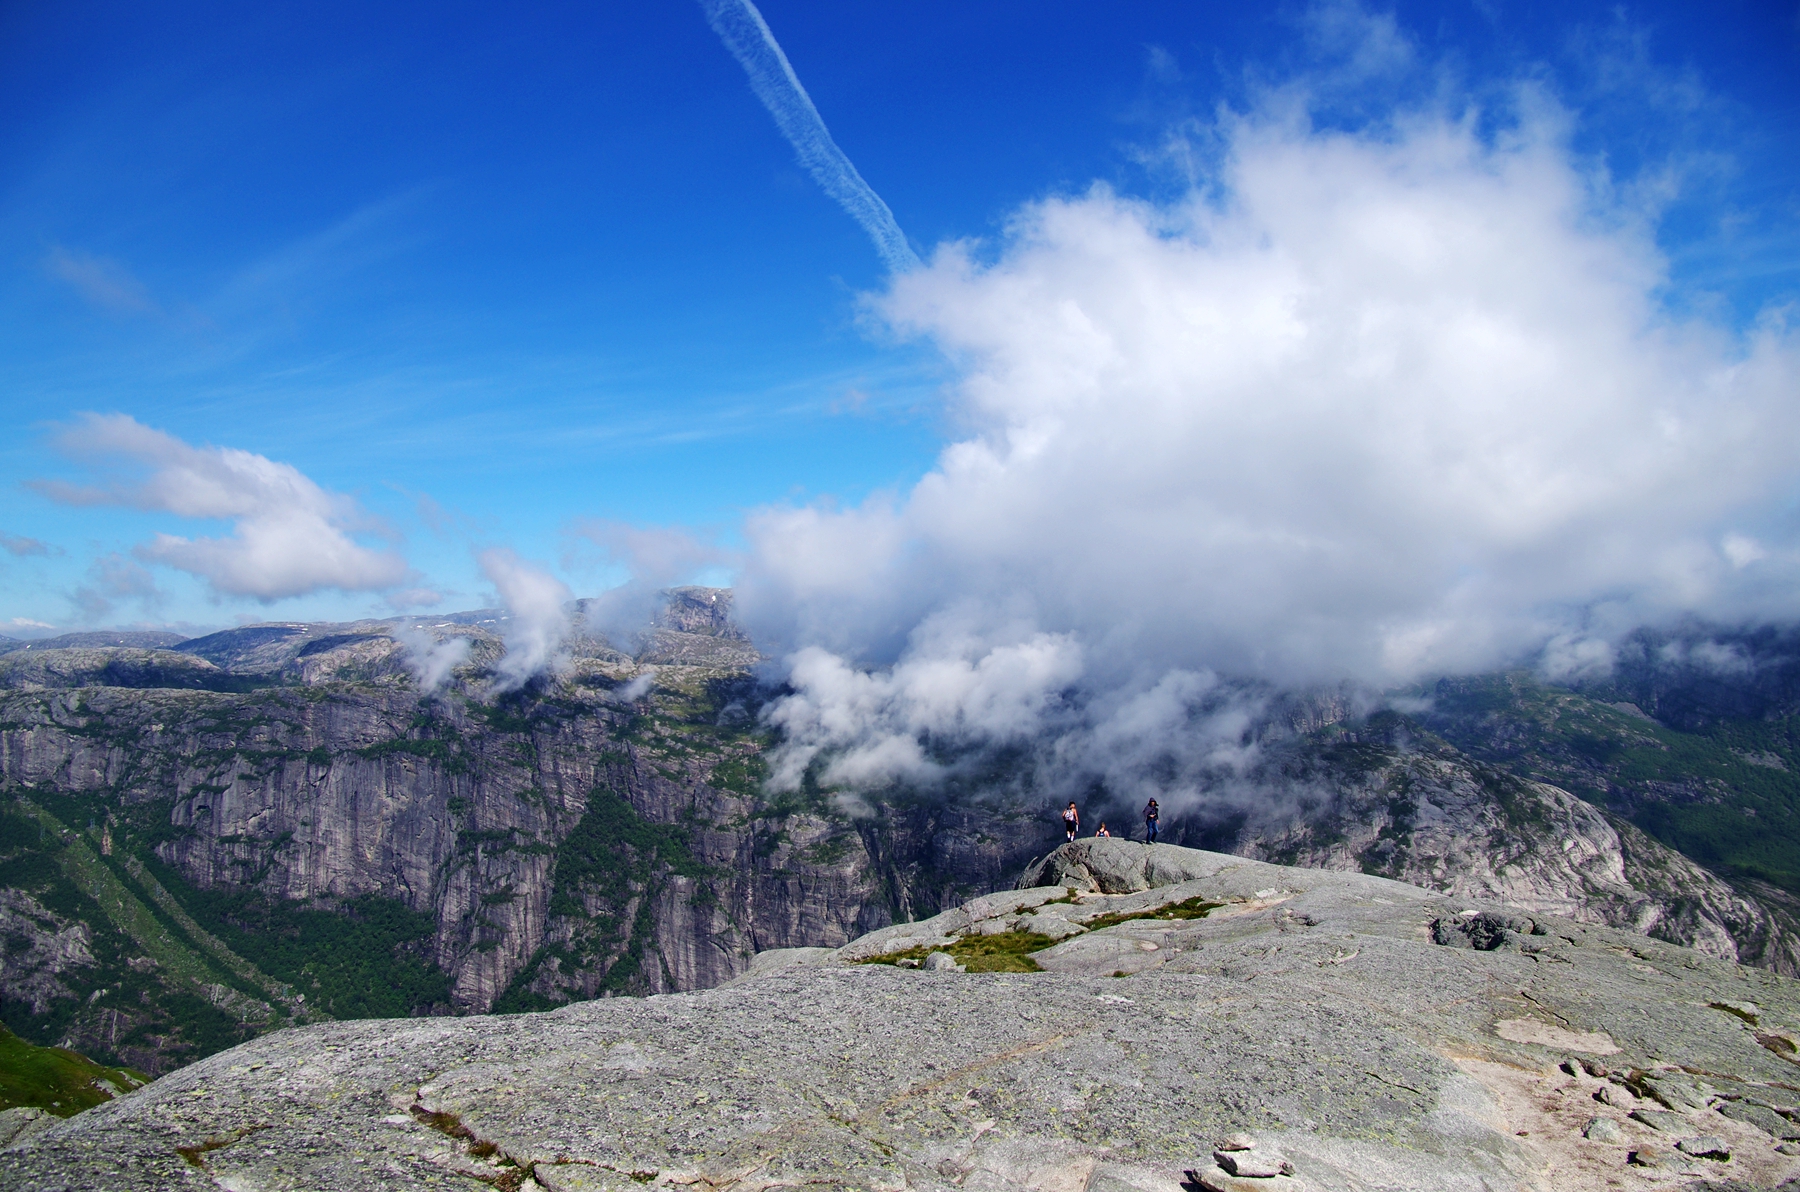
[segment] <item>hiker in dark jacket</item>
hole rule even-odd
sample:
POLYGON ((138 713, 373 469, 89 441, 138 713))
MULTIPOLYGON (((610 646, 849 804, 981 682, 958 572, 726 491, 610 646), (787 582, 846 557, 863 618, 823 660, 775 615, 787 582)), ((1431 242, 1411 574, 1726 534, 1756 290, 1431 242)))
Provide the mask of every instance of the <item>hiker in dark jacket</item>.
POLYGON ((1147 843, 1156 843, 1159 825, 1159 808, 1156 800, 1152 797, 1143 812, 1146 825, 1147 843))
POLYGON ((1075 840, 1079 829, 1079 816, 1075 802, 1071 801, 1062 814, 1067 840, 1071 842, 1075 840))

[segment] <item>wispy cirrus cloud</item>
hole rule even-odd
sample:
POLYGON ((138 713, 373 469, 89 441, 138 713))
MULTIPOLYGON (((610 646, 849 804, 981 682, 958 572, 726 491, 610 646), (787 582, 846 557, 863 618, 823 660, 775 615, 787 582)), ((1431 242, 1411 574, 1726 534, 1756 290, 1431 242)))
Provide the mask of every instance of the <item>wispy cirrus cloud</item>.
POLYGON ((147 287, 117 260, 58 245, 51 248, 43 259, 44 268, 53 277, 67 284, 93 305, 114 314, 133 315, 157 314, 160 309, 147 287))
POLYGON ((407 563, 395 548, 372 548, 355 540, 358 533, 392 538, 386 526, 364 513, 351 497, 322 488, 296 468, 241 449, 193 446, 124 415, 87 414, 55 437, 58 449, 109 475, 98 484, 78 485, 56 480, 32 480, 29 487, 60 503, 82 506, 114 505, 169 513, 185 518, 230 520, 233 530, 227 537, 189 538, 162 532, 133 551, 140 560, 183 570, 204 580, 217 594, 269 601, 326 590, 379 591, 395 587, 409 578, 407 563))
POLYGON ((886 203, 867 183, 835 141, 759 10, 750 0, 701 0, 701 6, 713 29, 746 72, 752 88, 817 184, 866 230, 890 271, 903 274, 921 264, 886 203))
POLYGON ((67 594, 80 620, 91 624, 109 617, 126 601, 137 601, 148 615, 160 611, 163 597, 150 571, 140 563, 124 555, 115 552, 101 556, 90 565, 85 581, 67 594))

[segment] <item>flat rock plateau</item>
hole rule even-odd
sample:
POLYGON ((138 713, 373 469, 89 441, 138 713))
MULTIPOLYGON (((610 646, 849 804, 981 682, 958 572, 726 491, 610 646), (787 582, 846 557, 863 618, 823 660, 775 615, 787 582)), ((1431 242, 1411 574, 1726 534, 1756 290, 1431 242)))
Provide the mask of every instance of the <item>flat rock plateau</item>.
POLYGON ((1785 976, 1598 924, 1521 911, 1360 873, 1294 868, 1174 846, 1085 839, 1035 861, 1016 890, 986 895, 929 919, 885 927, 840 947, 763 951, 737 979, 710 990, 580 1002, 548 1013, 327 1023, 272 1031, 63 1122, 39 1121, 0 1153, 0 1186, 25 1192, 85 1189, 633 1189, 910 1188, 1068 1192, 1399 1190, 1800 1188, 1800 1126, 1800 986, 1785 976))

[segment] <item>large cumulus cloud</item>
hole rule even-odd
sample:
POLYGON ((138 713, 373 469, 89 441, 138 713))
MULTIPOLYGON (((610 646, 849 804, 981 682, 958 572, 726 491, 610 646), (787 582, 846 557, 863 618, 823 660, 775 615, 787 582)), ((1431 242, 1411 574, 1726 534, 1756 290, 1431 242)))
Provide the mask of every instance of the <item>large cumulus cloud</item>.
POLYGON ((1221 120, 1217 167, 1178 200, 1153 204, 1099 187, 1020 210, 998 244, 951 244, 869 303, 889 330, 935 343, 959 368, 950 413, 965 430, 914 488, 851 507, 767 508, 750 519, 739 605, 763 640, 794 650, 794 696, 776 712, 807 754, 836 749, 842 777, 916 773, 930 726, 975 740, 1019 731, 990 717, 980 674, 1006 671, 1026 643, 1060 642, 1036 694, 1014 691, 1004 709, 1140 695, 1223 673, 1290 685, 1351 678, 1378 685, 1436 672, 1489 667, 1554 640, 1574 656, 1589 636, 1678 614, 1792 616, 1793 553, 1766 529, 1795 482, 1800 359, 1794 335, 1775 313, 1747 330, 1669 314, 1653 222, 1567 147, 1568 114, 1534 99, 1494 134, 1476 114, 1433 108, 1352 132, 1314 127, 1303 104, 1283 103, 1221 120), (927 710, 916 679, 955 664, 962 679, 931 685, 927 710), (850 672, 888 667, 859 685, 850 672))

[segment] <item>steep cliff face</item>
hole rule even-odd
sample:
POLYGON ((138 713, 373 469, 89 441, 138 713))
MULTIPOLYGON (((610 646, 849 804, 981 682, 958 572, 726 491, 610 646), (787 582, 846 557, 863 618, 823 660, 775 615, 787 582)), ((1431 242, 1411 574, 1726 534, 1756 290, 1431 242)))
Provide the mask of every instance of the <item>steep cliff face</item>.
MULTIPOLYGON (((575 681, 493 702, 464 687, 421 695, 392 637, 281 626, 202 639, 187 663, 128 673, 149 681, 227 666, 209 687, 93 685, 122 671, 90 650, 38 652, 0 701, 0 781, 82 839, 98 864, 139 863, 175 904, 258 972, 250 985, 290 988, 302 1013, 435 1012, 539 1007, 590 996, 708 987, 733 977, 759 949, 841 942, 900 917, 911 917, 1001 883, 1046 842, 1047 825, 992 806, 974 812, 922 801, 889 803, 855 820, 817 790, 772 801, 760 792, 762 738, 746 705, 756 692, 738 666, 752 651, 716 608, 698 600, 652 632, 644 650, 659 659, 652 689, 630 704, 613 694, 643 666, 598 644, 576 655, 575 681), (360 942, 444 975, 438 986, 409 970, 406 1003, 357 1001, 352 972, 330 973, 304 947, 349 948, 330 928, 331 915, 368 928, 360 942), (251 681, 251 690, 218 690, 225 678, 251 681)), ((38 1002, 39 977, 0 986, 0 998, 38 1002)), ((65 1036, 92 1044, 93 1031, 65 1024, 65 1036)))

